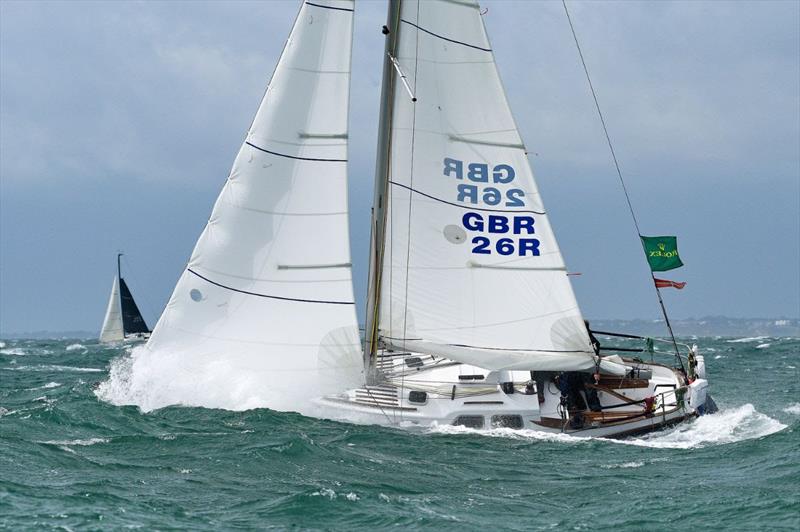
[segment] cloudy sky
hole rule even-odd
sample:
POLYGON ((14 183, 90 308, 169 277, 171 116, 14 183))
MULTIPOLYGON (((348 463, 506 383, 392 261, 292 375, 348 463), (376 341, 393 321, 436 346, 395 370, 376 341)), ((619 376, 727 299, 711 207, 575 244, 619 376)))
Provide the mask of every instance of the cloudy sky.
MULTIPOLYGON (((115 267, 115 252, 124 249, 127 277, 149 323, 153 326, 193 248, 254 114, 298 8, 298 1, 224 2, 22 2, 0 1, 0 333, 99 329, 115 267)), ((684 291, 667 291, 664 298, 673 316, 799 317, 800 301, 800 3, 794 1, 574 2, 570 9, 644 234, 676 234, 686 266, 663 277, 689 282, 684 291)), ((485 19, 503 80, 569 269, 584 274, 573 281, 580 302, 588 318, 657 318, 657 304, 560 2, 484 1, 485 19)), ((357 300, 363 301, 383 45, 384 1, 357 1, 351 115, 351 231, 357 300)))

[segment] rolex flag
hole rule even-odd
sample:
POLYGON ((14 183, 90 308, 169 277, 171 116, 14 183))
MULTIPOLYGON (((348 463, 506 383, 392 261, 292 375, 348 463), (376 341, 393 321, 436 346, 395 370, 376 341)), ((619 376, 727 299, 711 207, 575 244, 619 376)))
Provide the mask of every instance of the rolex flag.
POLYGON ((647 259, 652 271, 666 271, 677 268, 682 266, 683 264, 678 254, 677 245, 677 237, 673 236, 661 236, 653 237, 641 236, 642 242, 645 249, 647 259))

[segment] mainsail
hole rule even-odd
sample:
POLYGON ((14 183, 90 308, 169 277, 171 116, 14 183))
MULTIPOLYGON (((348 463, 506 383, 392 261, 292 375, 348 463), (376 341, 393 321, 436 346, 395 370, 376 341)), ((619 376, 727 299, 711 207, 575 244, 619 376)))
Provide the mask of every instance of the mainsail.
POLYGON ((352 284, 348 228, 347 175, 347 134, 353 15, 353 0, 317 0, 303 3, 271 81, 208 222, 146 347, 155 355, 179 359, 188 367, 214 367, 224 371, 233 369, 252 378, 276 400, 268 405, 280 409, 296 409, 289 391, 303 388, 303 396, 322 395, 361 383, 362 364, 352 284))
POLYGON ((99 339, 103 343, 107 343, 118 342, 124 340, 124 332, 120 296, 120 289, 119 276, 115 275, 112 283, 112 287, 99 339))
POLYGON ((526 150, 508 105, 477 3, 471 0, 421 1, 392 1, 385 70, 392 74, 390 89, 386 90, 382 121, 387 132, 383 155, 379 152, 378 188, 384 187, 386 210, 382 211, 383 198, 377 199, 375 227, 384 229, 381 241, 373 244, 372 296, 377 303, 377 315, 367 316, 368 348, 374 353, 378 339, 395 348, 428 352, 490 369, 590 369, 595 363, 587 332, 566 272, 565 265, 527 160, 526 150))

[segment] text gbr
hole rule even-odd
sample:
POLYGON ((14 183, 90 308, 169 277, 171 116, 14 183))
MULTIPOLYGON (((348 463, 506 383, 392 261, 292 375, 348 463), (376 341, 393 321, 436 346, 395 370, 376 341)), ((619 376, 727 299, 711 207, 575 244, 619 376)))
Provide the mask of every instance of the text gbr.
MULTIPOLYGON (((459 159, 443 158, 443 175, 462 181, 469 181, 473 183, 458 183, 457 188, 457 202, 480 206, 525 207, 525 192, 519 188, 512 188, 516 173, 513 167, 507 164, 499 164, 492 167, 484 163, 465 163, 459 159)), ((491 254, 495 252, 500 255, 540 256, 539 239, 519 236, 534 234, 534 217, 529 215, 517 215, 509 216, 497 214, 485 215, 474 212, 467 212, 462 217, 462 227, 473 233, 484 233, 472 237, 472 254, 491 254), (498 239, 493 243, 490 237, 496 235, 508 235, 498 239)))

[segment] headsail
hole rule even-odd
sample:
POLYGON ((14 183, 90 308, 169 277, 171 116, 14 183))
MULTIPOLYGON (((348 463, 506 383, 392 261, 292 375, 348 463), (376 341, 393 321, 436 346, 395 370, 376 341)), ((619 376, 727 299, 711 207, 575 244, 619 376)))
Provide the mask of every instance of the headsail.
POLYGON ((471 0, 403 0, 392 36, 395 55, 385 59, 396 70, 391 99, 386 221, 379 295, 379 335, 387 344, 457 346, 450 354, 453 359, 491 369, 526 368, 525 357, 530 361, 530 369, 589 369, 595 364, 589 340, 563 261, 527 159, 526 151, 508 105, 477 3, 471 0))
POLYGON ((119 342, 124 340, 124 333, 120 295, 120 288, 119 277, 115 276, 112 283, 112 287, 99 339, 103 343, 119 342))
POLYGON ((348 226, 347 177, 347 132, 353 13, 353 0, 317 0, 303 3, 271 81, 208 222, 147 346, 154 355, 174 357, 189 366, 232 368, 257 382, 273 399, 268 406, 279 409, 299 409, 288 390, 303 388, 305 396, 329 393, 360 382, 362 367, 351 274, 348 226))
POLYGON ((124 335, 146 333, 150 332, 126 283, 123 277, 119 277, 119 292, 124 335))

